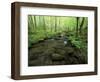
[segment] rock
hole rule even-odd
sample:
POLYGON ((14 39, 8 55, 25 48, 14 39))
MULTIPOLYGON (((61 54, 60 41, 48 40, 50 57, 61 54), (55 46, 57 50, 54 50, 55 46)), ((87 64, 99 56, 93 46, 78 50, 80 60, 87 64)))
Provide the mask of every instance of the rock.
POLYGON ((39 66, 41 62, 38 60, 30 60, 32 61, 28 61, 28 65, 31 66, 39 66))
POLYGON ((79 64, 78 58, 77 60, 74 56, 71 60, 71 64, 79 64))
POLYGON ((65 56, 63 55, 67 52, 65 50, 61 49, 57 49, 56 48, 55 53, 61 54, 59 55, 65 56))
POLYGON ((45 50, 45 46, 44 48, 40 46, 41 47, 33 48, 32 49, 28 51, 28 56, 29 60, 34 60, 38 58, 42 53, 45 53, 43 51, 45 50))
POLYGON ((52 65, 52 63, 51 56, 50 56, 53 52, 49 50, 46 50, 43 54, 42 52, 40 59, 44 66, 45 65, 52 65), (42 58, 42 59, 41 60, 41 58, 42 58))
POLYGON ((55 51, 55 49, 53 48, 49 48, 45 50, 42 54, 48 56, 54 53, 55 51))
POLYGON ((61 60, 63 61, 53 61, 53 63, 51 64, 56 65, 65 65, 65 60, 61 60))
POLYGON ((61 45, 57 45, 53 47, 56 49, 62 49, 62 46, 61 45))
POLYGON ((42 55, 43 56, 39 56, 38 59, 34 60, 32 60, 28 63, 30 64, 28 65, 37 66, 50 65, 51 63, 52 62, 48 59, 46 59, 46 56, 42 55))
POLYGON ((64 56, 60 54, 55 53, 51 55, 52 60, 56 61, 60 61, 64 59, 64 56))
POLYGON ((66 51, 66 54, 72 55, 74 53, 74 49, 71 47, 67 47, 63 49, 65 50, 63 51, 66 51))
POLYGON ((67 65, 74 64, 78 64, 82 63, 82 64, 87 62, 86 59, 87 61, 87 56, 82 52, 84 51, 81 51, 76 48, 72 46, 71 47, 71 42, 67 40, 67 44, 66 42, 66 38, 64 41, 64 38, 59 37, 61 36, 55 36, 55 37, 44 40, 43 41, 41 40, 43 42, 38 42, 38 43, 33 45, 31 49, 29 49, 28 54, 28 62, 29 60, 28 65, 31 66, 38 66, 53 65, 67 65))
POLYGON ((40 52, 37 52, 36 50, 36 52, 32 50, 31 49, 28 53, 28 59, 31 60, 37 59, 40 52))
POLYGON ((28 56, 28 59, 31 60, 37 59, 39 55, 37 54, 32 54, 28 56))

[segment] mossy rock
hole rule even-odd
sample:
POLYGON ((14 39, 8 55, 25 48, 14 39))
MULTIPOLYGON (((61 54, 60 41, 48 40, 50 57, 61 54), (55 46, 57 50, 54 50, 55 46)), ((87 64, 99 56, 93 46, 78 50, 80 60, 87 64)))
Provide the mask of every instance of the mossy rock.
POLYGON ((55 61, 60 61, 64 59, 64 56, 60 54, 56 53, 55 53, 51 55, 52 60, 55 61))
POLYGON ((67 47, 63 49, 67 52, 66 53, 70 55, 74 53, 74 49, 71 47, 67 47))
POLYGON ((33 60, 38 58, 39 55, 37 54, 31 54, 33 55, 29 55, 28 58, 29 60, 33 60))
POLYGON ((63 55, 67 52, 66 51, 62 49, 56 49, 55 52, 56 53, 63 55))
POLYGON ((47 55, 45 56, 49 55, 48 56, 54 53, 55 51, 55 49, 53 48, 49 48, 45 50, 42 54, 43 55, 47 55))

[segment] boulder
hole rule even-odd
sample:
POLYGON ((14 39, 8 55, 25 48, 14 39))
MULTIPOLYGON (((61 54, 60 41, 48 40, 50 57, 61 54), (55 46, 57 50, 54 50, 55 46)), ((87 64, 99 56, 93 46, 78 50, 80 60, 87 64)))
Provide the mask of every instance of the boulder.
POLYGON ((51 59, 54 61, 60 61, 64 59, 64 56, 60 54, 56 53, 54 53, 51 55, 51 59))
POLYGON ((63 56, 66 52, 65 50, 61 49, 57 49, 56 48, 55 53, 57 53, 63 56))
POLYGON ((63 49, 67 52, 65 53, 71 55, 74 53, 74 49, 71 47, 67 47, 63 49))

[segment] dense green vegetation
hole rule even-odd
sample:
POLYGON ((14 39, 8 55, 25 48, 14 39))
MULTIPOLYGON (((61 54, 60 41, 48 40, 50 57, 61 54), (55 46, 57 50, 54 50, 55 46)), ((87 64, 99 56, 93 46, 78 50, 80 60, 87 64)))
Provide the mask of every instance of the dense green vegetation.
MULTIPOLYGON (((50 39, 54 39, 58 41, 57 38, 62 39, 60 38, 64 38, 61 40, 64 41, 66 40, 68 43, 69 44, 76 49, 83 55, 85 63, 87 63, 87 34, 88 22, 88 18, 86 17, 75 17, 59 16, 37 16, 29 15, 28 18, 28 48, 31 49, 32 49, 33 46, 34 48, 34 44, 37 44, 46 40, 50 39)), ((66 48, 69 47, 68 45, 66 48)), ((59 42, 58 44, 60 44, 59 42)))

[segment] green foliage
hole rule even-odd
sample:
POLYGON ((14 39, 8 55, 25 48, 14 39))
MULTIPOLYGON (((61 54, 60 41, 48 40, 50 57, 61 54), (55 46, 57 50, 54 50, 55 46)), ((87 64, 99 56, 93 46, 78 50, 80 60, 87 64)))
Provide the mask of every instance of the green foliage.
POLYGON ((76 47, 80 49, 81 48, 85 48, 84 44, 86 44, 86 42, 82 41, 88 38, 81 39, 83 38, 80 37, 86 37, 87 35, 86 36, 87 31, 87 27, 88 23, 87 25, 88 22, 87 17, 79 17, 78 23, 78 27, 77 28, 77 23, 76 18, 78 17, 74 17, 60 16, 37 16, 29 15, 28 18, 28 45, 30 48, 33 43, 37 43, 38 41, 43 40, 46 38, 51 38, 56 35, 60 33, 60 34, 64 32, 66 32, 66 35, 70 35, 68 36, 67 36, 71 41, 72 44, 76 46, 76 47), (75 29, 78 28, 78 30, 75 29), (84 22, 83 20, 84 18, 84 22), (83 27, 80 27, 81 26, 83 27), (83 34, 85 35, 82 35, 83 34))
POLYGON ((73 46, 74 46, 86 54, 87 52, 87 42, 86 41, 87 39, 85 35, 81 36, 77 36, 77 37, 73 35, 72 34, 69 38, 69 39, 71 42, 73 46))
POLYGON ((71 40, 72 45, 73 45, 80 49, 81 47, 82 41, 78 40, 77 39, 76 37, 72 36, 68 38, 71 40))

